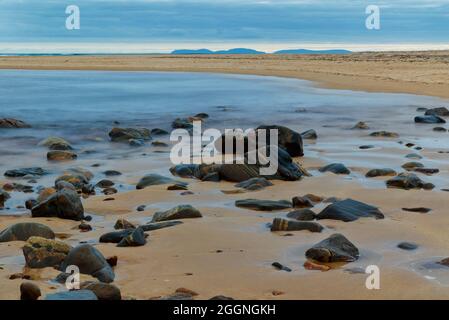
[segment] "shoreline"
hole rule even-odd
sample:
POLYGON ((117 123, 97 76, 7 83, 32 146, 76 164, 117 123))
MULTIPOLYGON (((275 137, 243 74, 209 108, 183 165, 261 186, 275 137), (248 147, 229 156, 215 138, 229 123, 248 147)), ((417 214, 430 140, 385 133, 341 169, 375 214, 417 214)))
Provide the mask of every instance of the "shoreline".
POLYGON ((71 56, 8 56, 0 57, 0 69, 39 70, 73 70, 130 71, 185 72, 200 72, 230 74, 241 74, 293 78, 315 82, 318 87, 333 89, 376 92, 414 94, 449 98, 449 51, 431 51, 429 52, 408 52, 356 53, 344 55, 221 55, 93 55, 71 56))

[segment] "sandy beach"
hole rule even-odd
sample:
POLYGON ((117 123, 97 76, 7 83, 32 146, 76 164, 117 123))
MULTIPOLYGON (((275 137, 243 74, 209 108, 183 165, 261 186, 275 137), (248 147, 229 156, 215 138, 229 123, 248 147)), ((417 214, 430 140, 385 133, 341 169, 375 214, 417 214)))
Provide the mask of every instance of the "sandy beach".
MULTIPOLYGON (((117 114, 117 124, 106 118, 104 127, 70 136, 59 127, 43 126, 45 133, 63 132, 64 138, 72 142, 78 159, 54 163, 47 162, 48 148, 42 146, 32 130, 39 130, 39 124, 26 119, 33 129, 0 129, 7 151, 1 156, 0 186, 13 183, 32 184, 35 192, 29 196, 15 190, 6 204, 11 210, 0 210, 0 231, 17 222, 38 222, 49 226, 60 240, 74 247, 82 243, 91 244, 106 257, 118 256, 114 284, 119 288, 123 299, 152 299, 169 295, 179 288, 186 288, 197 293, 193 299, 207 299, 219 295, 240 299, 449 299, 449 267, 436 263, 449 256, 449 243, 447 205, 449 182, 449 141, 446 123, 432 124, 415 123, 414 118, 434 107, 449 107, 449 52, 432 52, 362 53, 345 55, 158 56, 66 56, 0 57, 0 71, 19 70, 157 71, 228 74, 224 81, 239 81, 233 74, 283 77, 314 81, 310 83, 280 83, 288 90, 299 90, 298 97, 269 109, 244 109, 245 101, 237 106, 216 106, 186 111, 184 118, 205 111, 209 117, 203 121, 208 126, 255 126, 265 124, 282 125, 300 133, 313 128, 317 133, 317 139, 304 138, 304 156, 291 158, 312 175, 295 181, 272 180, 273 185, 260 190, 235 193, 223 192, 237 189, 231 181, 214 182, 173 176, 168 170, 172 165, 168 156, 171 145, 167 135, 151 137, 167 145, 154 146, 149 142, 136 148, 109 141, 108 133, 113 127, 144 126, 145 119, 122 118, 117 114), (385 219, 362 218, 349 222, 330 219, 316 220, 324 228, 322 232, 296 231, 270 231, 269 224, 277 217, 285 217, 293 208, 268 212, 236 207, 235 201, 247 199, 272 200, 286 200, 310 194, 337 201, 349 198, 378 207, 385 219), (119 192, 109 195, 102 194, 105 188, 95 187, 96 194, 82 197, 84 212, 92 217, 91 231, 81 232, 78 227, 81 222, 53 217, 34 217, 22 206, 26 198, 37 197, 39 186, 51 187, 60 174, 73 167, 81 167, 92 172, 92 185, 103 179, 111 180, 119 192), (136 225, 146 225, 158 211, 167 210, 179 204, 190 204, 201 212, 203 218, 181 219, 182 224, 148 232, 147 243, 143 246, 123 248, 111 243, 100 243, 98 238, 105 233, 113 231, 117 219, 123 218, 136 225), (306 270, 303 265, 308 260, 304 253, 315 244, 335 233, 341 233, 360 250, 360 257, 351 263, 327 263, 328 271, 306 270), (423 168, 437 168, 439 172, 430 174, 411 170, 417 177, 435 186, 432 190, 406 190, 386 187, 386 183, 392 176, 369 178, 365 174, 372 169, 390 168, 398 174, 407 170, 401 166, 412 161, 421 163, 423 168), (135 190, 140 178, 149 173, 156 173, 187 183, 190 194, 167 190, 168 182, 135 190), (38 177, 33 184, 28 177, 14 178, 3 176, 5 170, 36 166, 51 170, 51 175, 38 177), (381 272, 381 290, 368 290, 364 284, 368 275, 362 271, 369 265, 377 265, 381 272), (350 174, 336 174, 318 170, 329 163, 342 163, 350 170, 350 174), (329 97, 316 105, 310 105, 314 96, 301 99, 302 90, 329 97), (402 242, 417 244, 414 250, 403 250, 396 246, 402 242), (275 261, 290 268, 291 272, 279 271, 271 265, 275 261), (431 208, 429 213, 407 212, 403 208, 431 208), (393 132, 398 135, 377 137, 370 134, 382 131, 393 132), (122 175, 105 176, 104 170, 118 170, 122 175), (352 129, 360 120, 367 124, 366 129, 352 129), (434 127, 443 127, 446 131, 435 131, 434 127)), ((27 268, 22 251, 23 241, 0 242, 0 299, 19 299, 21 279, 9 280, 12 274, 23 273, 39 286, 43 295, 65 290, 63 285, 53 280, 60 272, 54 268, 27 268)), ((149 129, 160 127, 170 131, 173 119, 165 116, 154 120, 149 129)), ((331 204, 332 200, 316 202, 311 209, 317 214, 331 204)), ((243 79, 255 87, 268 85, 255 78, 243 79)), ((8 118, 8 105, 0 111, 0 118, 8 118)), ((81 280, 96 280, 84 274, 81 280)))

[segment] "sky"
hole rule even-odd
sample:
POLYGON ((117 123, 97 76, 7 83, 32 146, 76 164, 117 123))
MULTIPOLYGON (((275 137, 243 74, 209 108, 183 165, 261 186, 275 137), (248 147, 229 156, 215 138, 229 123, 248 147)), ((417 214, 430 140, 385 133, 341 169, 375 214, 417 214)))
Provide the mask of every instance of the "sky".
POLYGON ((291 48, 342 48, 353 49, 411 45, 418 47, 449 46, 449 0, 285 0, 90 0, 0 0, 0 52, 19 50, 43 50, 47 47, 59 48, 60 51, 69 48, 87 51, 102 48, 110 50, 113 43, 117 44, 114 50, 161 51, 184 48, 201 48, 224 49, 234 47, 249 47, 268 51, 291 48), (368 30, 365 26, 366 15, 365 8, 371 4, 379 5, 381 30, 368 30), (80 10, 80 30, 66 30, 65 23, 67 16, 65 10, 68 5, 77 5, 80 10))

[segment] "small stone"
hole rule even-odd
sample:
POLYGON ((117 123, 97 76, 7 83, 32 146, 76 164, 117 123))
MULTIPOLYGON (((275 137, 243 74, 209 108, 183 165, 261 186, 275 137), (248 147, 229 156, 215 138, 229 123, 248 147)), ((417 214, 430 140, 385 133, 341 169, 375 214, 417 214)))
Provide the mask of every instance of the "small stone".
POLYGON ((435 108, 429 109, 425 111, 425 115, 430 115, 439 116, 448 117, 449 115, 449 110, 445 107, 439 107, 435 108))
POLYGON ((414 119, 415 123, 432 124, 442 123, 446 123, 446 121, 440 117, 435 115, 426 115, 422 116, 416 116, 414 119))
POLYGON ((102 173, 106 176, 117 176, 122 175, 122 173, 118 171, 114 170, 107 170, 102 173))
POLYGON ((92 230, 92 226, 88 224, 83 222, 84 223, 81 223, 78 227, 78 229, 82 231, 83 232, 87 232, 92 230))
POLYGON ((9 118, 0 118, 0 128, 4 129, 23 128, 31 128, 31 125, 30 125, 23 121, 17 119, 9 118))
POLYGON ((112 284, 105 283, 93 281, 85 281, 80 284, 80 289, 83 290, 89 290, 91 291, 97 296, 98 300, 120 300, 122 299, 120 289, 116 286, 112 284))
POLYGON ((301 133, 302 138, 305 139, 314 140, 318 138, 318 136, 315 130, 311 129, 301 133))
POLYGON ((112 267, 115 267, 116 266, 118 261, 118 257, 116 256, 110 256, 112 257, 107 257, 106 260, 108 264, 112 267))
POLYGON ((121 218, 117 220, 114 226, 114 229, 118 230, 123 229, 135 229, 136 227, 130 222, 122 218, 121 218))
POLYGON ((129 235, 123 238, 122 239, 117 245, 117 247, 131 247, 142 246, 146 244, 146 236, 142 228, 138 227, 139 228, 134 229, 129 235))
POLYGON ((365 176, 369 178, 377 177, 382 176, 394 176, 397 174, 395 170, 387 168, 382 168, 380 169, 373 169, 367 172, 365 176))
POLYGON ((98 187, 102 188, 106 188, 114 186, 114 182, 110 180, 106 179, 104 179, 100 181, 95 185, 98 187))
POLYGON ((358 149, 365 150, 375 148, 375 146, 373 145, 362 145, 358 147, 360 148, 358 149))
POLYGON ((275 290, 273 290, 272 293, 273 296, 279 296, 285 294, 283 291, 275 290))
POLYGON ((169 185, 167 188, 167 190, 173 191, 180 190, 188 190, 186 185, 182 184, 172 184, 174 185, 169 185))
POLYGON ((145 210, 146 206, 147 205, 141 205, 139 206, 138 206, 136 210, 140 212, 145 210))
POLYGON ((152 144, 153 146, 160 147, 167 147, 170 146, 166 143, 159 141, 153 141, 152 144))
POLYGON ((20 286, 20 292, 21 294, 20 299, 23 300, 37 300, 41 295, 41 291, 39 287, 35 284, 31 282, 23 282, 20 286))
POLYGON ((418 245, 414 243, 406 242, 402 242, 398 244, 397 247, 404 250, 414 250, 418 248, 418 245))
POLYGON ((350 242, 347 238, 340 234, 334 234, 329 237, 325 239, 306 251, 306 258, 325 263, 330 262, 351 262, 357 260, 359 257, 359 251, 355 245, 350 242))
POLYGON ((369 127, 365 122, 361 121, 357 122, 359 123, 356 123, 352 129, 359 129, 364 130, 369 129, 369 127))
POLYGON ((288 267, 285 266, 278 262, 274 262, 273 261, 272 266, 275 268, 282 271, 291 272, 292 270, 288 267))
POLYGON ((408 162, 404 164, 403 163, 402 168, 408 171, 412 171, 416 169, 417 168, 423 168, 424 166, 424 165, 418 162, 408 162))
POLYGON ((340 163, 334 163, 325 166, 319 169, 320 172, 331 172, 335 174, 350 174, 350 171, 344 164, 340 163))
POLYGON ((176 293, 186 294, 192 296, 197 296, 198 294, 198 293, 192 290, 185 288, 181 288, 183 287, 176 289, 175 292, 176 293))
POLYGON ((315 222, 303 221, 290 220, 281 218, 275 218, 272 223, 271 230, 272 232, 277 231, 298 231, 307 230, 311 232, 321 232, 324 228, 319 224, 315 222))
POLYGON ((438 132, 447 132, 447 129, 443 127, 435 127, 434 126, 433 131, 438 132))
POLYGON ((266 200, 250 199, 247 199, 243 200, 237 200, 234 204, 238 207, 255 210, 262 211, 271 211, 287 209, 292 207, 292 203, 290 201, 284 200, 266 200))
POLYGON ((110 195, 115 194, 119 191, 117 189, 113 188, 104 188, 106 189, 102 189, 104 190, 102 191, 104 195, 110 195))
POLYGON ((422 156, 418 154, 414 153, 410 153, 412 154, 408 154, 404 157, 411 159, 415 159, 418 160, 422 159, 422 156))
POLYGON ((403 211, 413 212, 422 213, 427 213, 431 211, 433 209, 422 207, 418 207, 416 208, 402 208, 403 211))

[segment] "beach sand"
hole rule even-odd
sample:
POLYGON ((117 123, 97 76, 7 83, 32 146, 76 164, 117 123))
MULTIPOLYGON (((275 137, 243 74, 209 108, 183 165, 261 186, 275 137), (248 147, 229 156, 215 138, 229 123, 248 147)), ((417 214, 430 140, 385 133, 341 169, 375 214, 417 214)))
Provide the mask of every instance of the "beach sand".
MULTIPOLYGON (((0 230, 16 222, 31 221, 47 224, 68 243, 74 246, 83 240, 93 244, 106 256, 118 255, 115 284, 120 288, 124 298, 148 299, 170 294, 180 287, 191 289, 200 294, 194 299, 207 299, 218 294, 240 299, 449 299, 449 268, 430 270, 424 265, 449 257, 449 217, 447 213, 448 193, 439 189, 449 188, 449 153, 438 153, 449 150, 447 133, 432 132, 433 125, 420 126, 412 124, 416 106, 389 114, 363 114, 363 120, 370 124, 370 130, 350 130, 346 118, 326 128, 320 121, 308 123, 307 128, 291 119, 286 125, 295 130, 314 128, 320 133, 317 142, 305 140, 305 157, 294 159, 313 174, 295 182, 273 181, 274 185, 257 192, 226 194, 220 191, 236 189, 231 182, 205 182, 189 179, 180 179, 189 183, 190 195, 180 195, 180 191, 166 191, 167 184, 113 194, 114 201, 102 201, 109 196, 98 195, 83 200, 84 210, 95 217, 91 223, 94 230, 82 234, 77 228, 79 222, 52 218, 32 218, 27 214, 20 216, 0 216, 0 230), (234 201, 247 198, 281 200, 311 193, 325 197, 350 198, 378 206, 385 215, 384 220, 362 219, 348 223, 331 220, 319 221, 326 229, 321 233, 311 233, 307 231, 271 232, 267 226, 276 216, 285 216, 288 210, 264 212, 235 208, 234 201), (155 212, 183 203, 190 204, 202 211, 203 218, 183 220, 181 225, 150 232, 146 246, 131 248, 119 248, 112 244, 98 244, 99 235, 111 231, 117 218, 124 218, 136 224, 148 223, 155 212), (434 176, 419 175, 423 180, 433 182, 437 186, 433 191, 386 189, 384 178, 367 179, 363 175, 373 167, 390 167, 400 171, 400 166, 409 160, 404 155, 414 152, 420 152, 427 167, 439 167, 440 173, 434 176), (305 270, 303 264, 306 260, 304 252, 314 244, 337 232, 343 234, 360 249, 361 257, 355 262, 337 266, 326 272, 305 270), (365 285, 368 274, 347 272, 346 268, 365 268, 369 265, 378 265, 381 272, 381 290, 368 290, 365 285), (349 176, 319 173, 317 169, 328 163, 328 159, 340 160, 352 170, 349 176), (399 138, 375 138, 367 136, 371 131, 390 130, 399 133, 399 138), (426 146, 421 152, 405 146, 409 142, 424 146, 428 140, 443 142, 439 147, 426 146), (420 244, 418 250, 406 251, 396 247, 402 240, 420 244), (402 207, 428 207, 433 210, 427 214, 405 212, 402 207), (270 265, 276 261, 290 267, 292 272, 278 271, 270 265), (374 149, 358 150, 361 143, 375 145, 374 149), (136 211, 137 206, 147 204, 145 211, 136 211)), ((22 69, 195 71, 285 76, 317 81, 319 85, 335 88, 379 92, 396 92, 449 97, 449 52, 430 52, 426 53, 371 53, 340 56, 88 56, 62 57, 0 57, 0 68, 22 69)), ((61 285, 50 281, 59 273, 53 269, 29 270, 23 267, 22 242, 0 243, 0 299, 18 299, 21 280, 8 280, 9 275, 18 272, 29 273, 45 294, 63 289, 61 285)), ((149 165, 145 159, 127 159, 118 163, 116 169, 129 174, 124 182, 134 185, 140 177, 131 172, 167 170, 170 161, 149 165)), ((321 202, 313 210, 318 212, 327 205, 321 202)), ((80 166, 80 160, 67 163, 80 166)), ((94 158, 81 164, 95 163, 94 158)), ((2 176, 0 185, 8 181, 2 176)))

